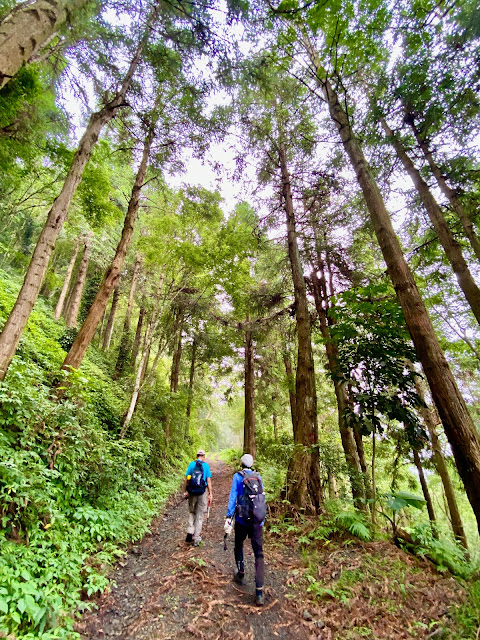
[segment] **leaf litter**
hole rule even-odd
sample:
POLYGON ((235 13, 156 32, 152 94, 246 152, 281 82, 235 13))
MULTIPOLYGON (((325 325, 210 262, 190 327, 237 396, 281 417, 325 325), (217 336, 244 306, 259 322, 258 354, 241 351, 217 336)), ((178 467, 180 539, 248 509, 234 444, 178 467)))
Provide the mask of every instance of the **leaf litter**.
POLYGON ((265 606, 261 609, 254 605, 254 559, 248 539, 245 546, 247 584, 240 587, 233 583, 233 536, 229 538, 228 551, 223 551, 223 525, 231 482, 231 469, 221 462, 211 461, 215 496, 207 529, 204 523, 202 547, 194 548, 184 543, 187 514, 186 503, 173 496, 164 513, 153 522, 150 533, 134 547, 113 573, 112 589, 96 599, 97 610, 85 613, 77 624, 82 640, 97 640, 112 638, 147 640, 186 640, 190 637, 205 640, 338 640, 428 638, 435 629, 442 629, 446 638, 455 638, 453 623, 448 616, 449 605, 463 601, 464 592, 452 576, 439 574, 429 563, 410 556, 389 542, 338 541, 325 547, 319 544, 302 552, 297 543, 298 531, 277 535, 266 532, 264 549, 266 569, 265 606), (316 593, 311 589, 312 578, 319 587, 316 593))

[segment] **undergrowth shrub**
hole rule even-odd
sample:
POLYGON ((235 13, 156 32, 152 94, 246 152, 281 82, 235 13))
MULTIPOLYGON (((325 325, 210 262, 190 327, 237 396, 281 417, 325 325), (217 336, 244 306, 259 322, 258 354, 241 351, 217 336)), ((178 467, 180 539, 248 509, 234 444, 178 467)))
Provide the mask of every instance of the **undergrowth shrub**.
POLYGON ((455 605, 452 611, 452 616, 458 627, 456 638, 468 640, 477 640, 479 636, 480 622, 480 579, 478 578, 466 586, 466 601, 460 605, 455 605))
POLYGON ((282 433, 277 440, 273 440, 267 436, 260 434, 257 440, 257 458, 255 462, 255 467, 261 474, 263 481, 267 501, 275 500, 279 498, 281 491, 284 486, 288 465, 293 449, 293 439, 290 434, 282 433))
POLYGON ((326 543, 335 538, 340 538, 349 535, 356 537, 363 541, 369 541, 373 539, 372 533, 364 515, 362 512, 353 508, 345 509, 345 505, 340 502, 334 501, 329 501, 326 505, 326 513, 319 517, 319 521, 318 525, 306 532, 298 539, 298 543, 302 545, 307 546, 314 541, 326 543))
POLYGON ((415 543, 413 550, 415 554, 421 557, 426 557, 434 563, 439 571, 449 571, 455 575, 465 578, 471 577, 475 567, 468 561, 464 548, 455 541, 445 537, 435 537, 430 524, 424 523, 408 529, 415 543))
MULTIPOLYGON (((0 637, 14 637, 19 640, 74 638, 72 611, 90 606, 81 598, 103 590, 108 582, 108 570, 128 542, 143 537, 160 506, 180 483, 179 465, 184 465, 181 454, 168 461, 162 453, 161 438, 150 437, 154 431, 161 432, 164 426, 150 415, 150 434, 139 419, 136 429, 120 440, 118 436, 128 398, 120 386, 111 380, 105 358, 85 359, 81 370, 65 373, 70 386, 61 403, 51 398, 51 384, 58 376, 65 353, 58 341, 63 331, 62 322, 56 323, 44 311, 44 303, 39 300, 5 381, 0 384, 0 637), (152 456, 158 461, 154 470, 151 464, 152 456)), ((0 316, 4 316, 13 303, 14 290, 0 285, 0 316)))

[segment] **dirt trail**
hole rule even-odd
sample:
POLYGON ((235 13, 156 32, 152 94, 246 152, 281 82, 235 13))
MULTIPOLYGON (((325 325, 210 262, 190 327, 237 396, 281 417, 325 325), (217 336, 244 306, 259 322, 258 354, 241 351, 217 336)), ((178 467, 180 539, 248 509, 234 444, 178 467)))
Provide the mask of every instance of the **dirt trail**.
POLYGON ((180 493, 172 497, 163 514, 153 523, 151 533, 135 546, 118 566, 112 576, 117 586, 97 600, 98 610, 85 615, 77 627, 84 640, 111 638, 146 640, 158 640, 198 638, 210 639, 275 640, 287 639, 304 640, 315 638, 328 640, 331 636, 328 631, 315 627, 315 620, 304 621, 304 605, 296 601, 295 592, 288 574, 293 565, 300 566, 300 559, 292 548, 272 548, 267 538, 265 545, 265 607, 257 608, 254 604, 254 559, 249 541, 245 544, 246 586, 239 586, 233 583, 233 535, 228 542, 228 552, 223 549, 223 527, 232 475, 231 469, 221 462, 209 460, 212 470, 214 500, 208 525, 204 521, 202 546, 194 548, 184 543, 187 515, 187 506, 180 493))

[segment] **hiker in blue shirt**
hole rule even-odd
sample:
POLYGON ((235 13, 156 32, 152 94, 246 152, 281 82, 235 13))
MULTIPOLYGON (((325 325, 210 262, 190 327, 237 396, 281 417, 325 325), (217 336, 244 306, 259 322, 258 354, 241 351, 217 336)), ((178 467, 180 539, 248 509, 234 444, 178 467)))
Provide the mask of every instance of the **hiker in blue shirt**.
POLYGON ((250 537, 255 560, 256 604, 262 607, 264 603, 263 585, 264 579, 263 530, 265 511, 265 500, 260 476, 252 468, 254 461, 252 456, 247 453, 241 457, 242 471, 234 473, 227 511, 227 518, 225 524, 225 533, 231 531, 232 519, 235 513, 235 536, 234 555, 237 569, 234 575, 234 580, 239 584, 244 584, 245 569, 244 565, 243 544, 246 538, 250 537), (248 520, 241 515, 245 512, 244 479, 253 473, 252 481, 258 480, 263 504, 260 508, 262 515, 258 519, 252 518, 248 520))
POLYGON ((189 464, 185 476, 184 497, 188 499, 188 505, 189 509, 187 533, 185 541, 195 546, 199 546, 201 542, 201 533, 204 515, 208 508, 212 502, 212 490, 211 471, 209 466, 205 461, 205 452, 202 448, 197 451, 197 459, 189 464))

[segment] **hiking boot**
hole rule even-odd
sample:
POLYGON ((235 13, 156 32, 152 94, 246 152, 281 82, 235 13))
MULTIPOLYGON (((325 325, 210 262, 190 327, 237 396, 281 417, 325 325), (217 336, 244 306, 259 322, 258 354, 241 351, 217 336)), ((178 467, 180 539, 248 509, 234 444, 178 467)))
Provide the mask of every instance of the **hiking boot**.
POLYGON ((199 547, 203 545, 203 544, 202 540, 196 540, 198 541, 194 541, 193 545, 195 546, 193 547, 199 547))
POLYGON ((237 584, 242 585, 245 583, 244 576, 244 572, 236 571, 234 574, 234 580, 237 584))
POLYGON ((187 533, 185 540, 186 543, 191 544, 193 543, 193 534, 191 533, 187 533))
POLYGON ((264 597, 263 590, 256 589, 256 595, 255 604, 258 606, 264 606, 264 601, 265 603, 264 597))

